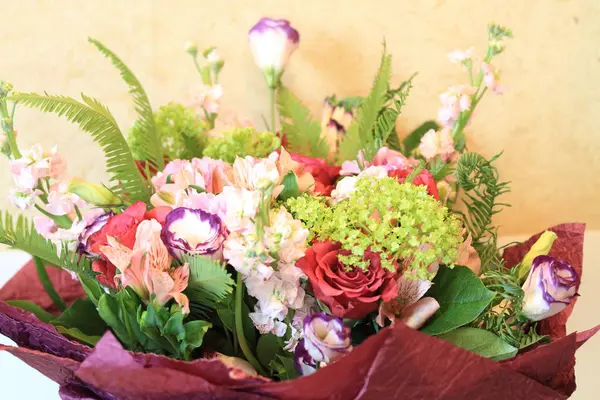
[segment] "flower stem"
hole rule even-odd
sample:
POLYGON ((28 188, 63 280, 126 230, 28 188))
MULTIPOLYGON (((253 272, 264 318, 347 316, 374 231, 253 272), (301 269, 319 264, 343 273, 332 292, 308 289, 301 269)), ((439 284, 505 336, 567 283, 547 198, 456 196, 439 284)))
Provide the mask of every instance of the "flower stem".
POLYGON ((275 119, 276 117, 276 104, 275 102, 277 86, 272 88, 270 88, 270 95, 271 115, 271 124, 270 128, 273 133, 277 132, 275 119))
POLYGON ((66 305, 54 287, 45 268, 43 261, 37 257, 33 257, 37 273, 41 283, 44 289, 56 307, 61 311, 68 309, 66 305))
POLYGON ((244 287, 242 280, 241 274, 238 273, 237 282, 235 304, 235 328, 240 347, 246 359, 255 369, 258 373, 264 376, 268 376, 268 375, 259 362, 254 356, 251 351, 244 335, 244 332, 242 316, 242 303, 244 287))
POLYGON ((14 107, 11 114, 8 113, 7 100, 3 98, 0 102, 0 115, 2 119, 2 128, 6 135, 10 151, 14 159, 18 159, 22 157, 17 145, 15 136, 14 131, 13 125, 14 107))
POLYGON ((51 219, 59 226, 64 229, 68 229, 71 228, 73 223, 69 217, 65 215, 58 216, 48 212, 37 204, 35 204, 35 208, 40 212, 46 216, 51 219))

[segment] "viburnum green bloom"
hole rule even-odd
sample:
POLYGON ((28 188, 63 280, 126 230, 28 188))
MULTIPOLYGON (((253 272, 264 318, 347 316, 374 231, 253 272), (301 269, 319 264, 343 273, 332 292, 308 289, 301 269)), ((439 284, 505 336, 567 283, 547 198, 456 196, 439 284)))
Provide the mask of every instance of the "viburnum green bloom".
POLYGON ((204 151, 204 156, 225 161, 231 163, 235 162, 236 156, 242 157, 249 156, 260 158, 265 157, 280 147, 281 142, 274 132, 257 132, 255 128, 251 127, 241 127, 224 132, 222 137, 216 137, 210 138, 207 146, 204 151))
POLYGON ((286 204, 296 219, 300 219, 311 232, 311 237, 321 241, 329 240, 340 243, 347 254, 339 256, 340 261, 350 268, 354 267, 367 269, 369 261, 364 259, 364 252, 368 249, 381 254, 381 266, 393 271, 395 262, 401 263, 419 279, 427 279, 430 275, 427 269, 433 263, 452 265, 457 256, 459 247, 462 241, 460 222, 455 216, 449 213, 447 208, 428 194, 424 186, 418 186, 408 183, 400 183, 392 178, 385 177, 380 179, 362 178, 357 181, 356 190, 350 197, 330 207, 320 198, 306 195, 288 200, 286 204))
MULTIPOLYGON (((186 107, 177 103, 170 103, 159 108, 154 114, 155 122, 162 148, 162 153, 170 159, 190 159, 194 157, 201 157, 202 151, 206 144, 206 132, 208 127, 206 123, 194 109, 186 107)), ((141 136, 143 133, 140 129, 140 125, 137 120, 130 131, 128 138, 128 142, 136 159, 141 159, 139 147, 141 143, 141 136)))

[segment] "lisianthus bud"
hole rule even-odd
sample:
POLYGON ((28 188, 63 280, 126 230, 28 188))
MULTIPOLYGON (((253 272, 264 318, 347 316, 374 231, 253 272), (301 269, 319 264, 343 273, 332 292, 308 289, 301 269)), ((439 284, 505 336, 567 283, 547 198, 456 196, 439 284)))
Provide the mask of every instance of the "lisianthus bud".
POLYGON ((296 368, 304 375, 309 374, 315 371, 317 363, 324 363, 329 364, 339 359, 351 351, 350 329, 344 325, 341 319, 332 316, 324 313, 316 313, 306 317, 303 324, 304 332, 304 339, 299 342, 295 351, 295 360, 296 368))
POLYGON ((524 296, 523 300, 522 313, 528 318, 534 321, 538 321, 552 316, 563 310, 577 294, 580 282, 578 274, 567 262, 545 255, 540 255, 535 258, 528 276, 523 286, 524 296))
POLYGON ((298 46, 299 40, 299 33, 290 25, 289 21, 282 19, 278 20, 267 18, 262 18, 259 22, 254 25, 249 32, 248 36, 251 49, 256 63, 263 72, 270 88, 274 88, 278 86, 279 80, 291 55, 298 46))
POLYGON ((550 231, 545 231, 535 243, 524 257, 519 267, 518 276, 519 280, 523 281, 529 272, 532 266, 533 260, 537 257, 541 255, 548 255, 557 236, 554 232, 550 231))
POLYGON ((169 251, 175 258, 180 259, 184 254, 197 255, 206 255, 220 258, 223 244, 226 238, 226 229, 219 216, 198 209, 198 210, 181 207, 173 210, 166 217, 164 226, 161 233, 161 238, 167 247, 169 251))
POLYGON ((83 200, 94 205, 102 207, 115 206, 122 204, 121 199, 116 196, 108 189, 105 186, 91 183, 75 178, 70 181, 68 188, 68 192, 73 193, 80 197, 83 200))

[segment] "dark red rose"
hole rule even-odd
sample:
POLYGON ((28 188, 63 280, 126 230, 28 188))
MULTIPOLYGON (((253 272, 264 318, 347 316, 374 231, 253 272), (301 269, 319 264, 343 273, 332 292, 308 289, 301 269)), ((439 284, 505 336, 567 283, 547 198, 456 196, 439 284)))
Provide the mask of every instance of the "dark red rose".
MULTIPOLYGON (((90 248, 91 252, 98 254, 105 258, 100 248, 108 245, 107 236, 113 237, 119 241, 119 243, 131 249, 134 247, 137 229, 138 225, 144 220, 153 219, 157 220, 162 226, 167 214, 171 211, 171 207, 157 207, 147 212, 145 203, 137 202, 127 208, 123 213, 111 216, 101 230, 95 233, 89 238, 90 248)), ((100 283, 114 288, 114 276, 116 272, 116 267, 108 261, 103 259, 93 261, 92 269, 100 274, 97 278, 100 283)))
POLYGON ((314 158, 302 155, 298 153, 290 153, 291 158, 302 165, 304 169, 304 171, 309 173, 315 178, 315 186, 314 193, 329 196, 334 187, 336 181, 339 177, 340 170, 340 166, 331 166, 326 160, 318 158, 314 158))
MULTIPOLYGON (((426 169, 422 169, 413 180, 412 183, 415 185, 422 185, 427 187, 427 192, 436 199, 439 200, 439 196, 435 180, 430 172, 426 169)), ((411 173, 412 173, 413 169, 409 168, 399 169, 392 170, 388 172, 388 176, 396 178, 402 184, 411 173)))
POLYGON ((365 258, 371 262, 367 271, 356 268, 347 271, 346 266, 339 261, 338 257, 341 245, 337 243, 325 242, 315 242, 306 252, 305 256, 298 261, 297 265, 308 276, 314 293, 317 298, 329 307, 333 315, 340 318, 360 319, 378 308, 380 301, 386 302, 397 296, 398 289, 396 279, 396 273, 383 269, 380 265, 380 259, 378 254, 370 251, 365 252, 365 258))

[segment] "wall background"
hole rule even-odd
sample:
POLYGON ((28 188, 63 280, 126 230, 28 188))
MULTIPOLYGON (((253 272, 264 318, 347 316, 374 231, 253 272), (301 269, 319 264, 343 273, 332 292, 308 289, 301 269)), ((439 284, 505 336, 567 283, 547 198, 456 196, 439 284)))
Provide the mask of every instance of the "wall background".
MULTIPOLYGON (((18 91, 34 91, 77 96, 81 91, 107 104, 125 131, 136 118, 128 94, 115 69, 86 40, 88 36, 97 38, 123 58, 144 84, 155 108, 171 100, 185 100, 190 88, 200 82, 189 57, 183 50, 183 42, 194 39, 201 47, 215 45, 226 62, 221 79, 225 91, 222 111, 251 119, 262 128, 260 115, 268 113, 268 96, 261 74, 253 64, 245 33, 262 16, 289 18, 301 34, 300 48, 294 55, 283 80, 317 113, 326 94, 355 95, 367 93, 378 62, 383 37, 394 57, 394 82, 399 82, 419 70, 415 86, 397 126, 401 135, 437 114, 438 95, 449 86, 465 81, 461 68, 446 61, 448 51, 473 45, 482 53, 486 42, 486 24, 492 21, 512 27, 515 37, 495 63, 503 70, 503 81, 509 90, 503 95, 485 97, 469 130, 474 148, 489 157, 504 148, 504 154, 497 163, 503 179, 512 181, 513 192, 504 199, 514 206, 497 216, 502 234, 531 233, 561 221, 587 221, 589 228, 600 228, 598 176, 600 172, 600 136, 596 130, 600 105, 600 3, 596 0, 489 0, 485 2, 464 0, 379 1, 363 2, 305 0, 301 1, 237 0, 143 0, 88 2, 69 0, 0 0, 2 19, 0 26, 0 79, 10 81, 18 91)), ((98 182, 106 178, 102 155, 88 136, 57 117, 22 108, 17 111, 16 123, 22 148, 40 142, 45 146, 57 145, 69 164, 69 173, 98 182)), ((11 183, 7 172, 0 174, 0 209, 10 208, 5 196, 11 183)), ((1 159, 0 171, 6 171, 6 160, 1 159)))

